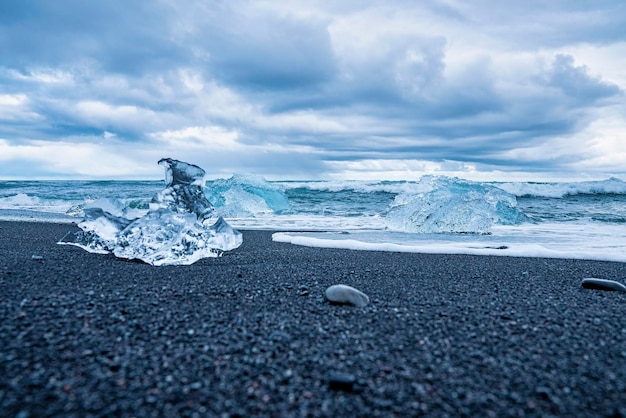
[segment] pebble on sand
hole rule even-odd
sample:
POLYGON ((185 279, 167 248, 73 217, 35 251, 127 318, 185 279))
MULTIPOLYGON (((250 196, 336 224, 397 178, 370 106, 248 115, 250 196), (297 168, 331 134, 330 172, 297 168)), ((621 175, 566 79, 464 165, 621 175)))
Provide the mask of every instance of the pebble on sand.
POLYGON ((601 290, 608 290, 626 292, 626 286, 616 281, 604 279, 594 278, 586 278, 582 280, 582 288, 601 290))
POLYGON ((340 285, 333 285, 326 289, 325 293, 326 297, 331 303, 344 304, 351 304, 360 307, 364 307, 369 304, 369 297, 362 292, 348 285, 338 284, 340 285))
POLYGON ((347 373, 334 372, 329 375, 328 380, 328 384, 330 389, 334 390, 353 391, 356 380, 355 376, 347 373))

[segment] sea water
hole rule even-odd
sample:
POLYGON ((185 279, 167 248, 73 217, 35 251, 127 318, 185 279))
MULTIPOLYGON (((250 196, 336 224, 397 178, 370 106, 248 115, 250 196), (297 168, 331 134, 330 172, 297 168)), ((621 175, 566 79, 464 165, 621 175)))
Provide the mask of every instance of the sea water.
MULTIPOLYGON (((204 194, 229 224, 238 229, 265 229, 274 231, 273 240, 300 245, 361 250, 463 254, 486 254, 510 256, 529 256, 626 261, 626 181, 615 178, 598 181, 559 183, 553 182, 474 182, 457 178, 428 176, 412 181, 269 181, 255 175, 235 175, 230 178, 205 180, 204 194)), ((151 198, 165 186, 162 181, 0 181, 0 219, 52 222, 81 222, 85 208, 99 201, 114 201, 138 217, 148 212, 151 198)))

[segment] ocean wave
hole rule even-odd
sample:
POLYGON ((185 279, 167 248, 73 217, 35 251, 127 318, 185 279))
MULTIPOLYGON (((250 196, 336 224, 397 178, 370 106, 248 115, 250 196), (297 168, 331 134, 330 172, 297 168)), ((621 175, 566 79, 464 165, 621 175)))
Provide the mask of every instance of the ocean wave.
POLYGON ((492 183, 496 186, 518 197, 532 197, 561 198, 569 196, 582 195, 626 195, 626 183, 620 179, 615 177, 604 180, 596 181, 572 182, 537 183, 529 182, 492 183))
MULTIPOLYGON (((605 180, 576 182, 473 182, 473 183, 497 187, 517 197, 536 197, 559 198, 576 195, 607 194, 626 194, 626 182, 618 178, 613 177, 605 180)), ((371 193, 414 194, 428 192, 433 178, 440 178, 450 182, 465 183, 469 181, 461 178, 441 176, 425 175, 418 180, 412 181, 360 181, 356 180, 334 181, 286 181, 273 183, 281 186, 285 190, 301 189, 317 191, 338 192, 348 191, 360 193, 371 193)))
MULTIPOLYGON (((395 230, 401 217, 417 219, 415 214, 425 210, 426 201, 434 207, 441 205, 447 209, 425 211, 424 222, 438 220, 445 227, 458 222, 444 216, 446 210, 452 215, 464 209, 463 204, 474 209, 472 213, 480 213, 490 220, 495 209, 497 217, 496 224, 502 224, 502 209, 514 218, 521 213, 522 222, 540 223, 545 222, 592 222, 624 225, 626 196, 626 183, 618 178, 595 181, 558 183, 508 182, 478 182, 443 176, 424 176, 416 181, 267 181, 261 176, 237 174, 227 179, 210 180, 206 182, 205 193, 218 212, 226 218, 257 218, 256 225, 263 219, 269 229, 275 225, 278 217, 301 220, 310 217, 338 220, 349 225, 362 219, 379 222, 388 217, 392 208, 404 205, 403 209, 395 208, 394 212, 409 211, 407 205, 411 200, 412 211, 393 220, 395 230), (468 201, 463 203, 457 198, 458 207, 454 208, 452 197, 443 195, 441 190, 445 186, 450 191, 456 188, 468 201), (483 202, 499 192, 503 195, 499 207, 489 207, 483 202), (515 207, 509 200, 518 202, 515 207), (217 190, 217 195, 208 190, 217 190)), ((132 209, 146 212, 149 208, 149 196, 154 195, 161 188, 161 182, 153 181, 40 181, 0 182, 0 210, 18 210, 64 214, 80 217, 84 216, 84 208, 99 199, 115 199, 132 209)), ((471 228, 467 225, 452 230, 481 231, 489 228, 471 228)))
POLYGON ((60 213, 64 212, 71 207, 71 203, 67 201, 56 199, 46 199, 28 194, 24 193, 17 193, 17 194, 1 197, 0 198, 0 209, 23 210, 31 210, 43 212, 51 212, 60 213))
POLYGON ((286 191, 299 189, 306 190, 336 193, 341 192, 370 193, 390 193, 394 194, 416 192, 420 185, 416 182, 408 181, 384 181, 338 180, 322 181, 282 181, 273 183, 279 185, 286 191))

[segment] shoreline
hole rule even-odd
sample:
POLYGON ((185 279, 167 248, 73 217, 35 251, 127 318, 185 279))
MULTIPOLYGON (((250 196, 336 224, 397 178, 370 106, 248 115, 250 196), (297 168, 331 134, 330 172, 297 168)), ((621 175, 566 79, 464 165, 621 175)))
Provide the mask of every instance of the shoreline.
MULTIPOLYGON (((273 241, 314 248, 322 248, 339 250, 344 249, 373 252, 399 252, 427 254, 489 256, 561 259, 569 259, 626 263, 626 248, 623 244, 625 236, 623 232, 609 238, 606 230, 604 239, 590 234, 588 241, 584 241, 584 236, 576 239, 582 243, 583 248, 570 241, 563 249, 553 243, 554 237, 539 234, 531 240, 517 240, 515 235, 497 235, 492 238, 492 234, 483 235, 461 234, 417 234, 413 240, 406 240, 407 233, 392 230, 360 228, 354 229, 343 229, 326 225, 324 229, 305 227, 294 228, 290 221, 282 224, 279 222, 271 227, 256 224, 250 220, 256 218, 226 218, 227 222, 234 228, 240 231, 260 231, 271 232, 273 241), (387 234, 387 240, 373 237, 362 239, 361 233, 387 234), (315 236, 305 236, 310 232, 315 236), (333 238, 332 233, 341 238, 333 238)), ((75 225, 82 221, 82 218, 54 213, 0 209, 0 222, 24 222, 75 225)))
POLYGON ((272 230, 243 230, 243 246, 218 258, 203 259, 190 266, 155 267, 55 243, 76 225, 0 221, 0 345, 0 410, 9 416, 163 415, 324 416, 615 416, 626 415, 626 328, 624 320, 625 293, 582 289, 582 278, 595 277, 626 282, 626 263, 590 260, 358 251, 306 247, 272 241, 272 230), (322 297, 327 286, 341 283, 353 286, 367 294, 372 302, 364 308, 331 305, 322 297))
POLYGON ((22 222, 41 223, 64 224, 70 224, 79 222, 83 219, 74 217, 62 213, 37 211, 18 209, 0 209, 0 222, 22 222))

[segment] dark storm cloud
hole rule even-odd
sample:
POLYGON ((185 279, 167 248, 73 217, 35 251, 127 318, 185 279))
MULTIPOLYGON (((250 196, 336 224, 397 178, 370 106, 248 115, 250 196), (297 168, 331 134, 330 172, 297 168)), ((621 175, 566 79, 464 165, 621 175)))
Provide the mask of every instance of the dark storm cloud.
POLYGON ((208 62, 211 74, 226 83, 235 85, 241 89, 250 88, 264 90, 301 89, 322 84, 334 76, 335 69, 329 36, 322 24, 271 16, 263 16, 245 19, 231 11, 223 21, 213 21, 205 23, 200 31, 194 34, 193 42, 202 41, 201 45, 208 49, 210 56, 208 62))
POLYGON ((46 1, 30 0, 6 0, 0 6, 3 28, 0 38, 0 48, 3 52, 3 65, 20 70, 35 66, 61 67, 72 66, 85 62, 96 65, 107 71, 133 75, 159 68, 168 68, 176 65, 176 61, 184 58, 189 53, 170 41, 167 17, 159 3, 140 0, 131 2, 112 0, 104 2, 87 2, 79 0, 46 1))
POLYGON ((554 60, 551 70, 548 75, 548 84, 559 89, 568 97, 578 100, 581 105, 588 105, 594 102, 620 94, 620 89, 616 85, 605 82, 600 78, 589 75, 588 70, 582 66, 575 66, 573 56, 560 54, 554 60))

